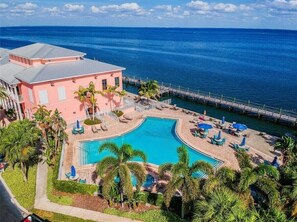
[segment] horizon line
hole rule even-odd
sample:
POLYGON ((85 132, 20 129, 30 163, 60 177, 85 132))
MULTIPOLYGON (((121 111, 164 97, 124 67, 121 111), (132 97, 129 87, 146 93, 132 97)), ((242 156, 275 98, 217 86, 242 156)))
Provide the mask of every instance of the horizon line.
POLYGON ((0 28, 7 28, 26 27, 72 27, 99 28, 141 28, 146 29, 144 28, 150 29, 148 28, 163 29, 231 29, 258 30, 276 30, 293 31, 297 31, 297 29, 292 29, 272 28, 258 28, 238 27, 189 27, 169 26, 101 26, 91 25, 87 26, 81 25, 15 25, 13 26, 0 26, 0 28))

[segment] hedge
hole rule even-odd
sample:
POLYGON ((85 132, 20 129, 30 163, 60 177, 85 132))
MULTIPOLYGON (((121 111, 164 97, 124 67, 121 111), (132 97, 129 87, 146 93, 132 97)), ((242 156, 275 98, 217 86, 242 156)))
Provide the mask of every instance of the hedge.
POLYGON ((93 119, 95 120, 91 119, 86 119, 84 122, 85 125, 96 125, 101 123, 101 120, 100 120, 96 118, 93 119))

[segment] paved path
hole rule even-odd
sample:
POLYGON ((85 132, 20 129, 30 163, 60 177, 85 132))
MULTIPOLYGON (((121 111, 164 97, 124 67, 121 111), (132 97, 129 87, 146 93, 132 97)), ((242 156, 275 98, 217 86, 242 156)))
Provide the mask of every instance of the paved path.
POLYGON ((8 191, 5 186, 2 182, 2 180, 0 180, 0 222, 17 222, 22 220, 23 216, 19 208, 14 204, 12 199, 8 191))
POLYGON ((46 163, 39 162, 37 169, 36 188, 35 205, 33 206, 37 209, 53 212, 71 216, 95 221, 100 222, 135 222, 135 220, 120 217, 112 215, 105 214, 100 212, 88 210, 80 208, 69 206, 60 205, 49 201, 46 194, 47 178, 47 173, 48 169, 46 163))

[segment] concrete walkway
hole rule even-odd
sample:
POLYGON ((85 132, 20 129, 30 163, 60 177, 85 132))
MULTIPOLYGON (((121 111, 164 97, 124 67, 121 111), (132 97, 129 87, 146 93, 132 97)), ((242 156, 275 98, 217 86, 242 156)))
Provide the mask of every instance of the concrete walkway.
POLYGON ((136 222, 136 220, 129 219, 103 213, 84 209, 70 206, 66 206, 53 203, 48 200, 46 192, 47 188, 47 177, 48 167, 46 163, 39 162, 37 169, 36 188, 35 202, 34 207, 37 209, 53 212, 80 218, 87 220, 91 220, 99 222, 107 222, 105 221, 114 222, 136 222))

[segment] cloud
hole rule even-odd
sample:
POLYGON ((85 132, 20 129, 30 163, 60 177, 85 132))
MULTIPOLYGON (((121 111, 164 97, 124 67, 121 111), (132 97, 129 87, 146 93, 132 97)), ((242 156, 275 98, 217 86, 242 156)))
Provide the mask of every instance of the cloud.
POLYGON ((8 8, 8 5, 4 3, 0 3, 0 9, 4 9, 8 8))
POLYGON ((64 9, 65 11, 74 12, 82 12, 84 9, 84 5, 72 4, 66 4, 64 5, 64 9))
POLYGON ((166 11, 172 11, 172 5, 158 5, 154 7, 156 9, 166 11))
POLYGON ((124 17, 125 13, 132 15, 149 15, 150 13, 151 12, 147 11, 141 7, 136 3, 123 3, 125 4, 117 5, 116 4, 110 5, 104 5, 99 7, 93 6, 92 5, 90 9, 92 13, 120 13, 117 15, 120 15, 122 17, 124 17))
POLYGON ((220 3, 213 5, 213 9, 218 11, 229 12, 235 12, 237 8, 237 6, 233 4, 229 4, 220 3))
POLYGON ((187 4, 188 7, 192 9, 195 9, 201 11, 206 11, 210 10, 210 7, 208 3, 203 1, 198 0, 196 1, 192 1, 188 3, 187 4))
POLYGON ((27 2, 23 4, 19 4, 13 7, 10 11, 11 13, 18 14, 32 15, 36 12, 35 11, 38 7, 38 5, 30 2, 27 2))
POLYGON ((47 8, 43 8, 42 11, 44 13, 48 13, 52 15, 58 15, 60 11, 60 9, 59 8, 55 6, 56 7, 47 8))

